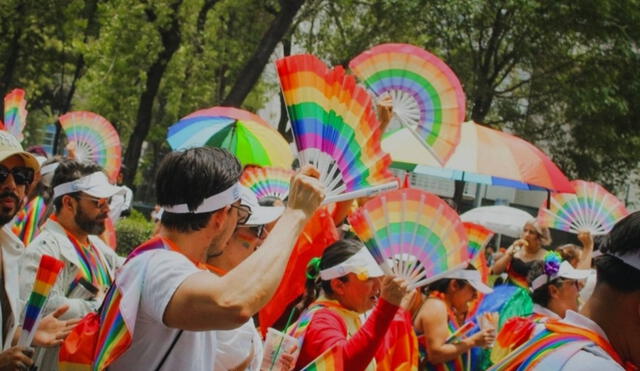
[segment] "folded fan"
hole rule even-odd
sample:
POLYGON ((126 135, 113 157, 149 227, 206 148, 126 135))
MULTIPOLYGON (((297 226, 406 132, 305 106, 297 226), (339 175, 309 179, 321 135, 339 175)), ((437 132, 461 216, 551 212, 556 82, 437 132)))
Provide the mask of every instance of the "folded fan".
POLYGON ((465 118, 465 95, 457 76, 442 60, 430 53, 414 45, 390 43, 376 46, 360 54, 349 63, 350 68, 378 98, 388 94, 392 97, 394 118, 411 131, 427 149, 428 148, 443 165, 452 154, 460 139, 461 125, 465 118))
POLYGON ((47 300, 51 289, 55 283, 59 273, 64 266, 64 262, 61 261, 48 255, 42 255, 31 294, 26 305, 24 320, 20 337, 18 344, 23 347, 30 346, 41 318, 42 316, 42 311, 45 306, 47 300))
POLYGON ((251 189, 259 200, 265 197, 274 197, 278 199, 283 200, 287 198, 289 191, 291 177, 295 174, 292 170, 274 167, 256 167, 247 167, 244 171, 240 179, 241 184, 251 189))
POLYGON ((380 124, 375 115, 371 99, 366 90, 356 84, 354 77, 347 75, 342 67, 328 68, 317 58, 311 55, 297 55, 280 59, 276 63, 282 90, 299 156, 300 165, 311 164, 319 168, 321 180, 326 187, 328 196, 365 189, 394 179, 388 169, 391 162, 390 156, 382 151, 380 145, 381 133, 380 124))
POLYGON ((69 112, 59 117, 59 121, 70 143, 75 143, 77 159, 81 161, 90 160, 100 165, 111 180, 115 181, 120 170, 121 162, 121 145, 119 135, 111 123, 101 116, 92 112, 84 111, 69 112))
POLYGON ((440 198, 428 192, 417 189, 406 188, 384 193, 370 200, 349 217, 352 228, 387 274, 394 274, 403 277, 415 288, 437 280, 449 271, 466 267, 469 261, 468 242, 464 227, 457 213, 440 198))
POLYGON ((576 191, 576 194, 556 193, 550 197, 550 208, 546 208, 546 202, 539 208, 538 219, 545 226, 574 233, 585 230, 594 235, 600 235, 608 233, 617 221, 629 214, 623 203, 597 183, 576 180, 571 182, 576 191))
POLYGON ((4 129, 14 136, 21 142, 24 138, 22 132, 26 124, 27 111, 26 108, 25 91, 21 89, 14 89, 4 97, 4 129))

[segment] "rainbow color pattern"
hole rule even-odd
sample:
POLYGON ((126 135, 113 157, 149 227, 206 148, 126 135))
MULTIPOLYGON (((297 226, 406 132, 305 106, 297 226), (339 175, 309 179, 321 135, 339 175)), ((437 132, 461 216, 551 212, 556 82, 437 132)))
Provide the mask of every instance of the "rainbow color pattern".
POLYGON ((274 197, 280 200, 286 199, 289 193, 290 182, 291 178, 295 173, 291 170, 274 167, 246 167, 240 179, 240 183, 252 190, 259 200, 265 197, 274 197))
POLYGON ((354 77, 346 74, 343 68, 339 66, 329 70, 322 61, 311 55, 295 55, 278 60, 276 64, 282 90, 298 151, 300 165, 312 164, 319 169, 322 182, 326 185, 329 195, 336 195, 348 191, 354 191, 390 181, 392 176, 388 169, 391 162, 390 156, 382 151, 380 144, 382 132, 376 116, 372 101, 366 90, 357 85, 354 77))
POLYGON ((550 208, 546 209, 546 202, 539 208, 538 219, 542 225, 561 230, 574 233, 584 230, 594 235, 602 235, 608 233, 617 221, 630 214, 622 202, 597 183, 575 180, 570 183, 576 190, 576 194, 562 193, 555 193, 550 198, 550 208))
POLYGON ((81 161, 90 160, 103 167, 104 171, 112 181, 116 181, 121 165, 121 145, 118 133, 109 121, 103 117, 92 112, 84 111, 77 111, 65 114, 59 117, 59 121, 67 137, 68 141, 76 143, 76 153, 77 159, 81 161))
MULTIPOLYGON (((468 242, 468 250, 470 262, 480 272, 482 280, 486 284, 488 284, 490 270, 487 264, 484 252, 484 249, 495 233, 479 224, 464 222, 463 224, 467 234, 468 242)), ((475 300, 470 303, 469 308, 469 317, 476 313, 485 294, 478 292, 475 300)))
POLYGON ((469 263, 468 240, 464 227, 458 215, 445 201, 430 193, 418 189, 406 188, 384 193, 370 200, 348 218, 357 236, 362 240, 378 263, 385 269, 391 264, 390 272, 403 277, 416 288, 434 281, 450 270, 464 267, 469 263))
POLYGON ((64 266, 64 262, 48 255, 42 255, 31 294, 26 305, 24 321, 22 327, 22 331, 19 344, 23 346, 30 346, 35 331, 42 315, 42 311, 48 298, 50 292, 55 283, 60 272, 64 266))
POLYGON ((24 138, 22 132, 26 124, 27 111, 26 108, 25 91, 21 89, 14 89, 4 97, 4 129, 16 137, 21 142, 24 138))
POLYGON ((28 246, 38 233, 40 222, 44 215, 46 210, 46 205, 43 196, 36 196, 17 214, 15 223, 12 228, 15 235, 22 240, 25 246, 28 246))
POLYGON ((407 126, 434 155, 443 164, 449 159, 460 139, 461 125, 465 118, 465 95, 459 80, 453 71, 441 59, 418 47, 407 44, 388 43, 376 46, 360 54, 349 63, 349 67, 378 98, 387 94, 392 96, 394 114, 403 125, 407 126))
POLYGON ((343 348, 335 345, 329 349, 305 367, 300 370, 302 371, 340 371, 344 370, 343 348))

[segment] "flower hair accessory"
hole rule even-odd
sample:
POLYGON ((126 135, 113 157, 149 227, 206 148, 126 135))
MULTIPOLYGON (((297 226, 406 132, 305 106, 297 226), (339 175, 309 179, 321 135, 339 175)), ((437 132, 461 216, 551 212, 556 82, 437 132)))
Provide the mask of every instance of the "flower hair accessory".
POLYGON ((306 275, 307 279, 312 280, 316 279, 319 275, 320 269, 321 258, 317 257, 315 257, 311 259, 307 265, 306 275))
POLYGON ((550 251, 545 254, 543 259, 544 263, 544 273, 550 277, 556 276, 559 271, 562 260, 561 256, 558 252, 554 251, 550 251))

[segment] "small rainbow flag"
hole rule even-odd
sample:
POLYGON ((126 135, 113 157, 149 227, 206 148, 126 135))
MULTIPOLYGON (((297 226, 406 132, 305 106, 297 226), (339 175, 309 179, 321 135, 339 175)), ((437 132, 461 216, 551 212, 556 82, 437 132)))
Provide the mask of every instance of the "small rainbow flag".
POLYGON ((344 369, 343 354, 343 348, 342 348, 335 345, 330 348, 305 367, 300 370, 302 371, 341 371, 344 369))
POLYGON ((46 303, 51 289, 55 283, 59 273, 64 266, 63 262, 48 255, 43 255, 40 261, 32 291, 26 306, 25 316, 22 328, 23 329, 18 344, 21 346, 30 346, 37 327, 42 315, 42 311, 46 303))
POLYGON ((21 239, 26 247, 28 246, 32 240, 36 237, 39 231, 39 224, 46 211, 46 204, 42 196, 37 196, 32 200, 17 214, 16 221, 12 229, 15 235, 21 239))
POLYGON ((27 111, 26 108, 25 91, 21 89, 14 89, 4 97, 4 129, 16 137, 20 143, 24 138, 22 132, 26 124, 27 111))

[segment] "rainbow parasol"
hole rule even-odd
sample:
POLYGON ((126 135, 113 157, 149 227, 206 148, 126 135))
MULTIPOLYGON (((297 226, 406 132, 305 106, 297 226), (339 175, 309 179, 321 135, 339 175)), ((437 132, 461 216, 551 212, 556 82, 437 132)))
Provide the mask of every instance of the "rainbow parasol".
POLYGON ((405 188, 384 193, 369 201, 348 218, 357 236, 363 241, 376 260, 387 274, 396 274, 406 279, 412 286, 416 287, 427 284, 441 278, 443 274, 449 271, 466 267, 469 261, 466 232, 458 214, 440 198, 425 191, 409 188, 405 188))
POLYGON ((24 138, 22 132, 26 124, 27 111, 26 108, 25 91, 21 89, 14 89, 4 97, 4 129, 13 135, 21 142, 24 138))
POLYGON ((64 266, 64 262, 47 255, 42 255, 31 294, 26 305, 24 320, 19 341, 19 346, 30 346, 42 315, 42 311, 46 303, 51 289, 55 283, 59 273, 64 266))
POLYGON ((378 98, 387 94, 392 97, 394 117, 414 134, 426 148, 430 150, 443 165, 452 154, 460 139, 460 126, 465 118, 465 95, 459 80, 455 74, 442 60, 430 53, 414 45, 389 43, 376 46, 360 54, 349 63, 349 67, 378 98))
POLYGON ((597 183, 576 180, 571 182, 576 191, 576 194, 556 193, 550 197, 550 209, 546 208, 546 202, 539 208, 538 220, 545 226, 575 233, 585 229, 594 235, 600 235, 608 233, 617 221, 629 214, 623 203, 597 183))
POLYGON ((317 58, 311 55, 296 55, 281 59, 276 62, 282 90, 298 151, 300 165, 311 164, 319 169, 322 181, 326 187, 328 196, 365 189, 390 181, 392 176, 388 169, 390 157, 380 149, 380 122, 376 118, 371 99, 364 89, 356 85, 355 78, 346 74, 342 67, 328 68, 317 58))
POLYGON ((249 167, 244 170, 240 180, 241 184, 251 189, 259 200, 265 197, 274 197, 278 199, 283 200, 287 198, 289 191, 291 177, 294 175, 294 171, 281 168, 273 167, 249 167))
POLYGON ((203 146, 209 146, 225 148, 235 155, 243 165, 273 166, 289 168, 294 161, 289 146, 284 138, 262 118, 248 111, 230 107, 213 107, 197 111, 185 117, 169 128, 167 139, 171 147, 175 150, 203 146))
POLYGON ((81 161, 90 160, 100 165, 111 180, 115 181, 120 170, 121 162, 121 145, 119 136, 112 124, 103 117, 92 112, 84 111, 75 111, 60 116, 59 121, 70 143, 75 143, 77 159, 81 161))

